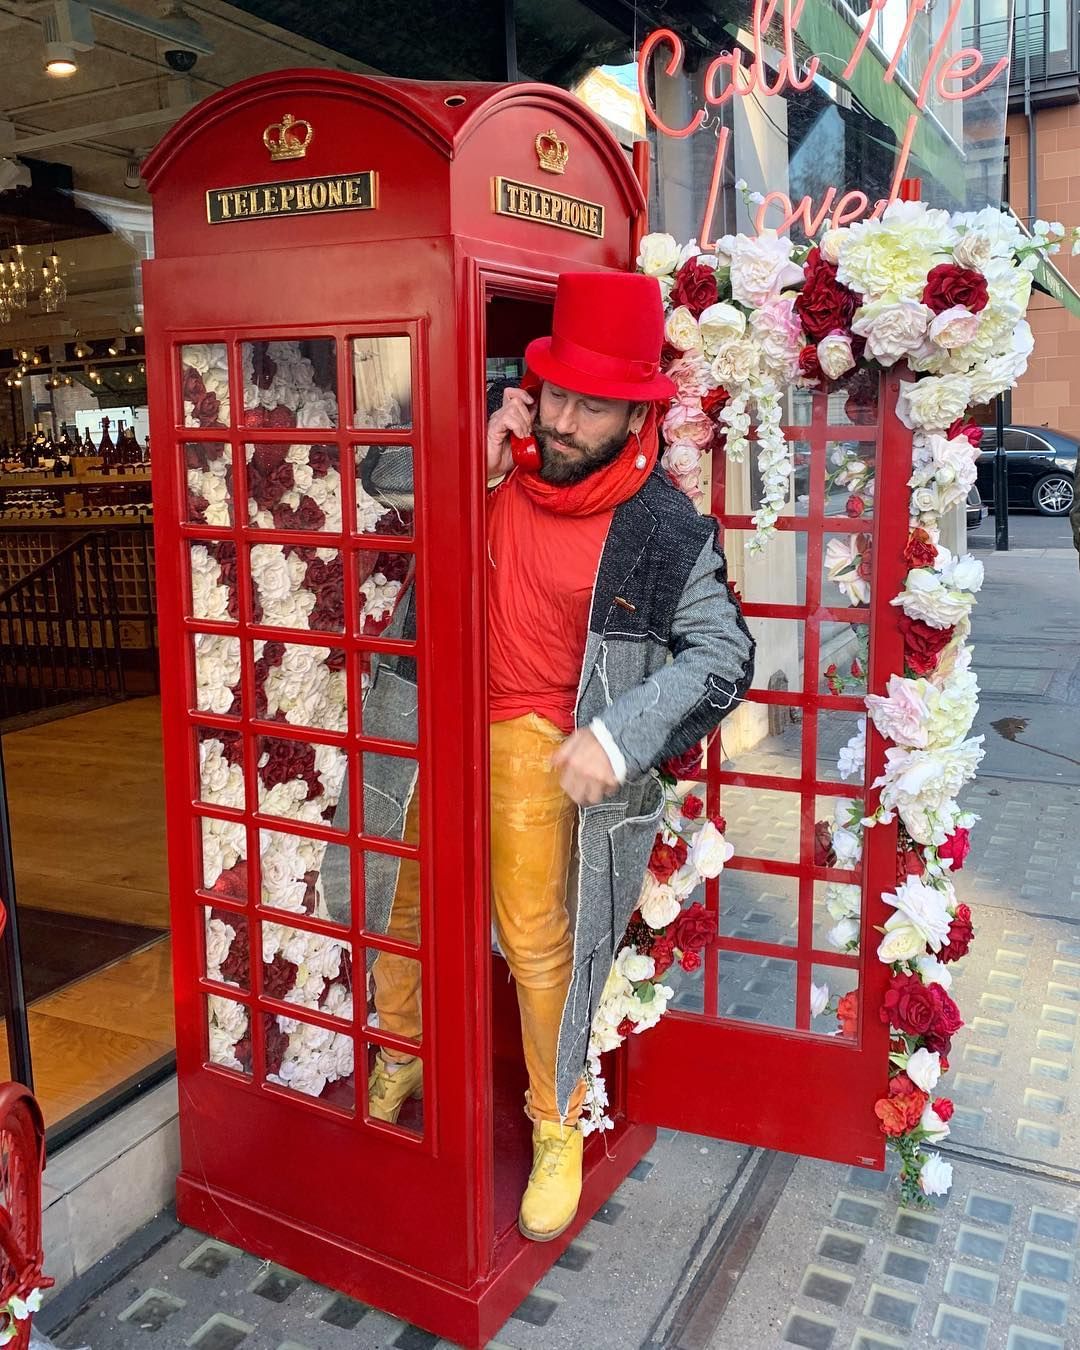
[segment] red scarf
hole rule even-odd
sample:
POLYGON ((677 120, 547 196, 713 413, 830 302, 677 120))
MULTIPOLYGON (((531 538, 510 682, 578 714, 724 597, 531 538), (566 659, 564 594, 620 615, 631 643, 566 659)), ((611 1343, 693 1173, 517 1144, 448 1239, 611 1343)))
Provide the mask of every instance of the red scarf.
MULTIPOLYGON (((585 516, 612 509, 634 496, 644 483, 655 466, 659 451, 656 405, 651 403, 640 433, 631 433, 617 457, 579 482, 571 484, 550 484, 534 472, 517 469, 516 474, 519 484, 541 508, 565 515, 585 516), (637 467, 638 457, 644 457, 644 466, 637 467)), ((532 394, 538 394, 542 382, 529 371, 520 386, 532 394)))

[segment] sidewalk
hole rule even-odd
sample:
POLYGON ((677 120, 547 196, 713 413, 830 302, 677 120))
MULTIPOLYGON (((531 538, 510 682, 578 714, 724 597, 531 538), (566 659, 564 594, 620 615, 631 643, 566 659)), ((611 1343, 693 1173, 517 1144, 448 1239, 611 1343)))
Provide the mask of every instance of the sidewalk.
MULTIPOLYGON (((994 555, 992 520, 972 536, 971 546, 987 564, 987 582, 975 615, 976 665, 985 694, 976 731, 986 735, 987 756, 966 804, 982 816, 959 890, 976 910, 977 941, 958 975, 956 994, 966 1018, 945 1090, 957 1103, 952 1135, 942 1150, 954 1164, 954 1191, 931 1212, 899 1210, 891 1177, 664 1132, 654 1149, 499 1334, 491 1350, 770 1349, 793 1345, 813 1350, 897 1350, 940 1345, 982 1350, 1063 1350, 1080 1345, 1080 1299, 1073 1290, 1080 1226, 1080 1093, 1073 1063, 1080 1008, 1080 578, 1067 521, 1015 518, 1011 554, 994 555)), ((338 1350, 393 1346, 413 1350, 440 1345, 436 1338, 183 1229, 89 1304, 55 1339, 60 1346, 110 1350, 196 1345, 206 1350, 338 1350)))

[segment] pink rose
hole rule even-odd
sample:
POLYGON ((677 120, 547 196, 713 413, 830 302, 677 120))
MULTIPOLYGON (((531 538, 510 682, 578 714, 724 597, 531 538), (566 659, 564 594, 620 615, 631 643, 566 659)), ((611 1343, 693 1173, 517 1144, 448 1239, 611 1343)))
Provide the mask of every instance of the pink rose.
POLYGON ((979 315, 962 305, 955 305, 939 313, 929 324, 929 335, 932 342, 939 347, 949 350, 968 345, 976 337, 981 321, 979 315))
POLYGON ((692 398, 700 399, 714 386, 709 367, 710 363, 700 351, 689 351, 666 367, 665 373, 674 381, 680 401, 692 398))
POLYGON ((917 683, 894 674, 888 681, 887 696, 869 695, 866 700, 870 716, 881 735, 904 747, 925 748, 927 744, 930 711, 917 683))
POLYGON ((681 476, 696 473, 699 468, 701 457, 701 452, 695 445, 685 442, 678 442, 667 447, 661 459, 662 466, 668 472, 676 476, 681 476))
POLYGON ((855 360, 850 337, 839 330, 834 330, 819 342, 817 348, 819 363, 824 374, 831 380, 837 379, 855 367, 855 360))
POLYGON ((795 298, 774 299, 751 315, 750 323, 751 330, 770 370, 785 381, 792 381, 798 376, 800 353, 804 344, 801 322, 795 308, 795 298))
POLYGON ((695 400, 692 405, 687 405, 679 401, 671 405, 663 420, 662 427, 664 439, 670 446, 677 442, 683 442, 704 448, 711 443, 714 432, 713 421, 702 411, 699 400, 695 400))

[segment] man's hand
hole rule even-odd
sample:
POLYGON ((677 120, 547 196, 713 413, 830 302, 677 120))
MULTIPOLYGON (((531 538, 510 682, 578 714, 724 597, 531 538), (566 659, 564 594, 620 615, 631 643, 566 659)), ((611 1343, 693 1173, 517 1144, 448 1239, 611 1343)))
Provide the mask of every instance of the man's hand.
POLYGON ((610 796, 618 789, 619 785, 607 754, 600 742, 591 730, 584 728, 575 731, 565 740, 552 757, 552 766, 559 771, 561 788, 579 806, 595 804, 610 796))
POLYGON ((513 465, 510 442, 511 434, 524 438, 532 435, 534 411, 534 399, 522 389, 508 386, 503 392, 503 404, 489 419, 487 429, 487 475, 489 481, 507 474, 513 465))

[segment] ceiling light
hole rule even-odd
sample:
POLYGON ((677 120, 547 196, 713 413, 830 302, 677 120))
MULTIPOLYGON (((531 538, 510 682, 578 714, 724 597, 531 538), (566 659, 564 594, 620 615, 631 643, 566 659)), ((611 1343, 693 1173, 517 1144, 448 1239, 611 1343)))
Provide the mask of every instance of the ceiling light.
POLYGON ((124 186, 131 190, 137 190, 141 185, 141 158, 133 154, 126 162, 124 177, 124 186))
POLYGON ((42 15, 42 31, 44 40, 45 72, 56 78, 70 77, 78 68, 76 53, 88 51, 94 46, 94 37, 92 17, 89 9, 75 0, 55 0, 54 4, 42 15))
POLYGON ((109 344, 107 350, 108 354, 113 357, 118 356, 123 346, 122 340, 118 339, 113 339, 109 344))

